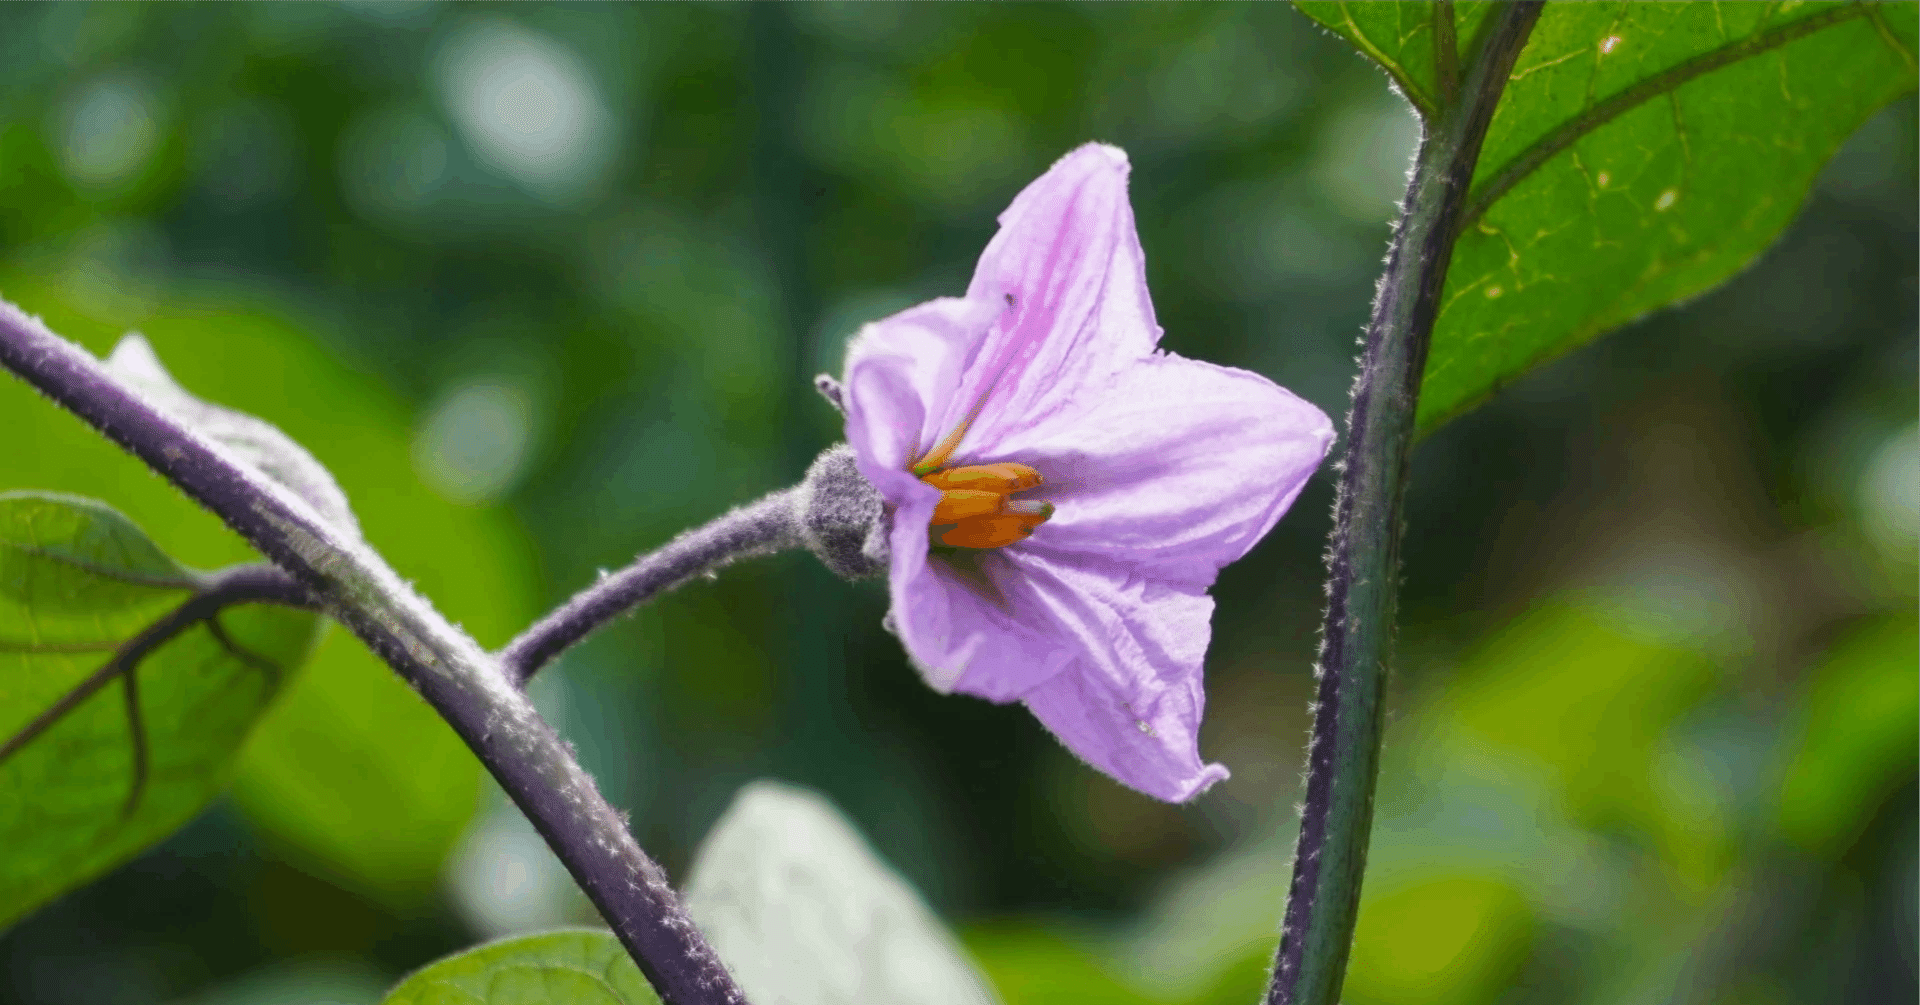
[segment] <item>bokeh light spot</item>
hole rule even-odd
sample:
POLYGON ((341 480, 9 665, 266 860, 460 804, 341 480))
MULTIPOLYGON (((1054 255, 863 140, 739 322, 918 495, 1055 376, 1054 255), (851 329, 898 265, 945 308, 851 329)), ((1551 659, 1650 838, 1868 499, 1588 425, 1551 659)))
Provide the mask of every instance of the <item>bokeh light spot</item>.
POLYGON ((64 171, 77 185, 93 188, 114 188, 136 177, 154 155, 160 137, 155 98, 148 88, 128 78, 108 78, 96 81, 78 95, 67 111, 59 147, 64 171))
POLYGON ((456 856, 448 878, 451 897, 458 913, 477 932, 489 937, 553 927, 570 921, 577 894, 569 875, 540 836, 517 810, 503 801, 474 827, 456 856))
POLYGON ((612 120, 587 69, 573 53, 551 39, 506 21, 490 20, 467 25, 450 39, 442 55, 439 77, 446 101, 461 135, 482 162, 523 184, 535 195, 556 202, 571 201, 602 177, 612 160, 612 120))
POLYGON ((1869 536, 1888 554, 1903 554, 1911 560, 1916 543, 1920 539, 1920 426, 1910 424, 1903 430, 1889 437, 1875 452, 1857 487, 1857 496, 1863 525, 1869 536))
POLYGON ((416 437, 414 447, 415 466, 422 479, 444 497, 457 503, 475 505, 492 501, 512 488, 524 471, 532 440, 533 401, 526 389, 506 378, 485 378, 462 384, 443 396, 429 412, 416 437))

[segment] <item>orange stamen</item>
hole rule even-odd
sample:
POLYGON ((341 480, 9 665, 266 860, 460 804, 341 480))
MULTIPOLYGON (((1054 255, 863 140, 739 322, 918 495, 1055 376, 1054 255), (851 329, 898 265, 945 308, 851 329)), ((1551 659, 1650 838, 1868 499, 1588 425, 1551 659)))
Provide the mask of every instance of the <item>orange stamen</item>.
POLYGON ((958 467, 923 475, 922 482, 943 490, 982 490, 1004 495, 1027 490, 1042 484, 1043 479, 1037 470, 1027 465, 1008 462, 958 467))
POLYGON ((1000 512, 1007 498, 998 492, 972 489, 947 489, 933 512, 931 524, 935 526, 953 524, 970 518, 993 515, 1000 512))
POLYGON ((943 492, 930 520, 936 540, 944 546, 981 549, 1001 547, 1024 539, 1040 524, 1049 519, 1055 509, 1050 502, 1011 500, 1009 495, 1039 486, 1044 481, 1038 471, 1027 465, 1009 462, 967 466, 922 475, 921 481, 943 492))
POLYGON ((999 548, 1026 539, 1036 527, 1051 515, 1052 507, 1048 504, 1044 513, 1013 512, 969 518, 958 522, 939 536, 940 543, 950 547, 977 549, 999 548))

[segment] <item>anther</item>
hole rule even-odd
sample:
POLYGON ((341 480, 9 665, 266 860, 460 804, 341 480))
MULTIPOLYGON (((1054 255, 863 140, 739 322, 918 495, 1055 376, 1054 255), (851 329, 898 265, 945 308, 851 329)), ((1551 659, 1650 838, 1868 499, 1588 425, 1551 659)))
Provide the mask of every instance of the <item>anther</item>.
POLYGON ((1009 462, 958 467, 935 472, 922 476, 922 481, 943 491, 960 489, 988 491, 1004 495, 1031 489, 1043 483, 1043 478, 1037 470, 1027 465, 1009 462))
POLYGON ((922 481, 943 491, 930 521, 937 543, 950 547, 984 549, 1001 547, 1026 539, 1036 527, 1050 518, 1055 509, 1050 502, 1010 499, 1009 495, 1039 486, 1044 481, 1038 471, 1024 464, 1004 462, 984 465, 966 466, 922 475, 922 481))
POLYGON ((1000 493, 986 490, 964 489, 947 489, 936 506, 930 523, 934 525, 954 524, 966 519, 999 513, 1007 502, 1006 497, 1000 493))

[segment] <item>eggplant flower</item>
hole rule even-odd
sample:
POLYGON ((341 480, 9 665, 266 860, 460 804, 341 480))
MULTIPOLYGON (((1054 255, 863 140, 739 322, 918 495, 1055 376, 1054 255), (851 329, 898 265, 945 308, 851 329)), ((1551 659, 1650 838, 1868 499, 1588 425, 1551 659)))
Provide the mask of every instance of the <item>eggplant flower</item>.
POLYGON ((1131 788, 1164 800, 1185 802, 1228 774, 1199 757, 1203 661, 1210 637, 1211 587, 1219 569, 1248 552, 1286 511, 1333 442, 1332 424, 1320 410, 1257 374, 1163 353, 1127 192, 1128 160, 1117 147, 1090 143, 1069 153, 1015 198, 981 257, 965 297, 933 300, 864 327, 849 346, 844 381, 847 433, 859 470, 878 492, 889 513, 890 625, 930 687, 1003 702, 1020 701, 1078 757, 1131 788))

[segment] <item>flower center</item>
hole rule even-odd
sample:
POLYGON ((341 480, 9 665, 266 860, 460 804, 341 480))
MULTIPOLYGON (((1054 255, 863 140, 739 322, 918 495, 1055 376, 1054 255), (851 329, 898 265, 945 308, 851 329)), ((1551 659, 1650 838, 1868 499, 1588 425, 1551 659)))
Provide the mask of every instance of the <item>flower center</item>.
POLYGON ((1010 495, 1040 486, 1043 480, 1038 470, 1023 464, 1004 462, 991 464, 955 467, 921 475, 921 481, 943 491, 930 522, 937 543, 951 547, 981 549, 1000 547, 1026 539, 1036 527, 1050 518, 1054 511, 1052 503, 1010 499, 1010 495))

